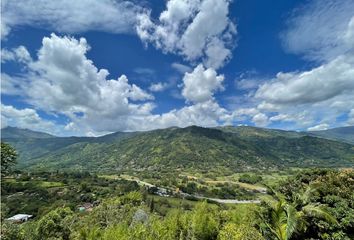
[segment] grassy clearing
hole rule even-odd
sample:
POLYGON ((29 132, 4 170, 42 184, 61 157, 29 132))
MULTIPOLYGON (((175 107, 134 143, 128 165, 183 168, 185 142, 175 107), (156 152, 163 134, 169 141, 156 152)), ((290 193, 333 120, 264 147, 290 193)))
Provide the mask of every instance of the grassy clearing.
POLYGON ((3 179, 4 182, 13 183, 25 184, 30 183, 36 185, 40 187, 47 188, 60 187, 67 186, 64 183, 55 181, 45 181, 39 180, 23 181, 19 181, 15 179, 11 179, 7 178, 8 179, 3 179))
POLYGON ((54 182, 42 181, 38 181, 38 185, 45 188, 61 187, 65 186, 65 184, 61 182, 54 182))

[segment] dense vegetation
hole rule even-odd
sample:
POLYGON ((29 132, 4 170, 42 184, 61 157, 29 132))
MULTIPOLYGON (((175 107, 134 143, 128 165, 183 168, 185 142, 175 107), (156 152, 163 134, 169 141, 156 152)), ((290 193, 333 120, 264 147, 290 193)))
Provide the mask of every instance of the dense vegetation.
MULTIPOLYGON (((124 189, 125 183, 115 180, 109 180, 101 178, 95 182, 96 177, 86 174, 76 176, 72 175, 65 175, 68 180, 68 184, 75 184, 79 177, 86 186, 74 190, 75 195, 71 196, 69 201, 62 200, 61 205, 54 202, 50 206, 38 211, 35 219, 19 225, 3 222, 2 229, 3 239, 136 239, 217 239, 221 240, 270 239, 336 239, 345 240, 354 238, 354 172, 350 170, 312 170, 302 171, 297 175, 279 184, 272 195, 265 199, 261 205, 251 204, 221 205, 200 201, 196 202, 180 199, 150 195, 143 189, 135 185, 124 189), (83 201, 97 202, 92 211, 82 212, 77 209, 77 205, 81 200, 75 197, 82 196, 81 191, 98 194, 95 198, 87 198, 83 201), (105 187, 100 188, 97 184, 110 186, 105 194, 105 187)), ((52 174, 57 181, 62 174, 52 174)), ((28 205, 34 199, 27 199, 28 205)), ((5 195, 10 194, 4 190, 5 195)), ((67 192, 65 196, 71 195, 67 192)))
POLYGON ((262 179, 262 177, 258 175, 254 174, 244 174, 240 176, 239 181, 241 182, 253 184, 260 182, 262 179))
POLYGON ((39 217, 56 207, 64 205, 74 209, 79 205, 88 202, 92 203, 108 197, 121 195, 127 192, 141 189, 135 181, 103 179, 88 173, 50 173, 46 172, 30 173, 17 172, 12 179, 8 177, 3 179, 1 189, 2 215, 10 216, 19 213, 25 213, 39 217))
POLYGON ((17 157, 18 157, 17 153, 13 147, 6 143, 2 142, 1 143, 1 149, 0 147, 1 155, 1 177, 2 177, 9 173, 11 169, 11 167, 15 165, 17 161, 17 157))
POLYGON ((290 167, 311 167, 315 166, 328 167, 345 167, 352 166, 354 162, 354 146, 346 143, 319 138, 296 132, 246 127, 223 127, 214 129, 191 126, 186 128, 173 128, 134 133, 117 133, 96 138, 74 137, 61 138, 55 137, 38 137, 38 133, 31 135, 27 129, 22 138, 19 129, 11 139, 7 133, 3 140, 14 145, 20 154, 19 167, 25 168, 48 170, 62 169, 112 172, 129 169, 142 170, 159 170, 164 167, 173 170, 177 168, 208 170, 222 167, 234 171, 240 171, 248 169, 276 169, 290 167))

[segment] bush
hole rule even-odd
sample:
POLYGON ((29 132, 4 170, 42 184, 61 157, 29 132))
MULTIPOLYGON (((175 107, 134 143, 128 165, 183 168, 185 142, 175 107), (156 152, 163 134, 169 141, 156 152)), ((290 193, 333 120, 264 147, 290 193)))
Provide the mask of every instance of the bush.
POLYGON ((240 176, 239 181, 242 182, 252 184, 258 183, 258 182, 262 181, 262 177, 260 176, 258 176, 253 174, 249 175, 251 174, 244 174, 240 176))

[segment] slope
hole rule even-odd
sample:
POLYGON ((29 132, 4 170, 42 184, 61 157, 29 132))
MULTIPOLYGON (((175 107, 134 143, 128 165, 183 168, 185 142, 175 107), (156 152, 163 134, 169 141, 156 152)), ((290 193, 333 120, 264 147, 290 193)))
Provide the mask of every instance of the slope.
MULTIPOLYGON (((291 167, 310 167, 314 166, 329 167, 346 167, 354 165, 354 146, 349 144, 305 135, 301 133, 255 128, 205 128, 193 126, 185 128, 172 128, 156 130, 147 132, 121 133, 95 138, 59 138, 50 143, 56 146, 46 152, 42 151, 42 155, 30 156, 26 155, 26 161, 22 162, 22 165, 36 170, 41 169, 57 169, 103 171, 107 172, 125 169, 145 170, 150 169, 162 169, 191 168, 206 171, 218 167, 228 168, 232 170, 261 169, 291 167)), ((31 147, 48 149, 53 145, 37 139, 31 147)), ((16 142, 17 145, 25 145, 31 142, 16 142)), ((31 148, 27 145, 27 149, 31 148)))

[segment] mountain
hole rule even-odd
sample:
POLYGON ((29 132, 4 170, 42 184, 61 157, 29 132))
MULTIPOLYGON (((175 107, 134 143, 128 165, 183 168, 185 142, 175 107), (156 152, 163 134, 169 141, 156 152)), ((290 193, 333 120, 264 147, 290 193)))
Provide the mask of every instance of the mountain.
POLYGON ((34 131, 26 129, 16 128, 18 127, 11 127, 9 126, 2 129, 1 130, 1 138, 15 138, 19 139, 28 138, 54 138, 55 136, 46 133, 34 131))
POLYGON ((217 168, 227 168, 233 170, 260 169, 290 167, 309 167, 313 166, 330 167, 343 167, 354 166, 354 145, 307 135, 307 133, 250 127, 229 127, 207 128, 192 126, 185 128, 172 128, 162 129, 145 132, 123 133, 115 133, 99 137, 66 137, 38 138, 3 138, 2 140, 14 145, 20 154, 19 163, 19 168, 27 168, 35 170, 61 169, 74 170, 83 170, 107 172, 125 169, 134 169, 138 170, 151 169, 163 169, 190 168, 206 171, 217 168))
POLYGON ((347 126, 349 127, 344 127, 329 129, 328 130, 314 131, 309 132, 311 135, 333 140, 344 141, 349 143, 354 144, 354 126, 347 126))

